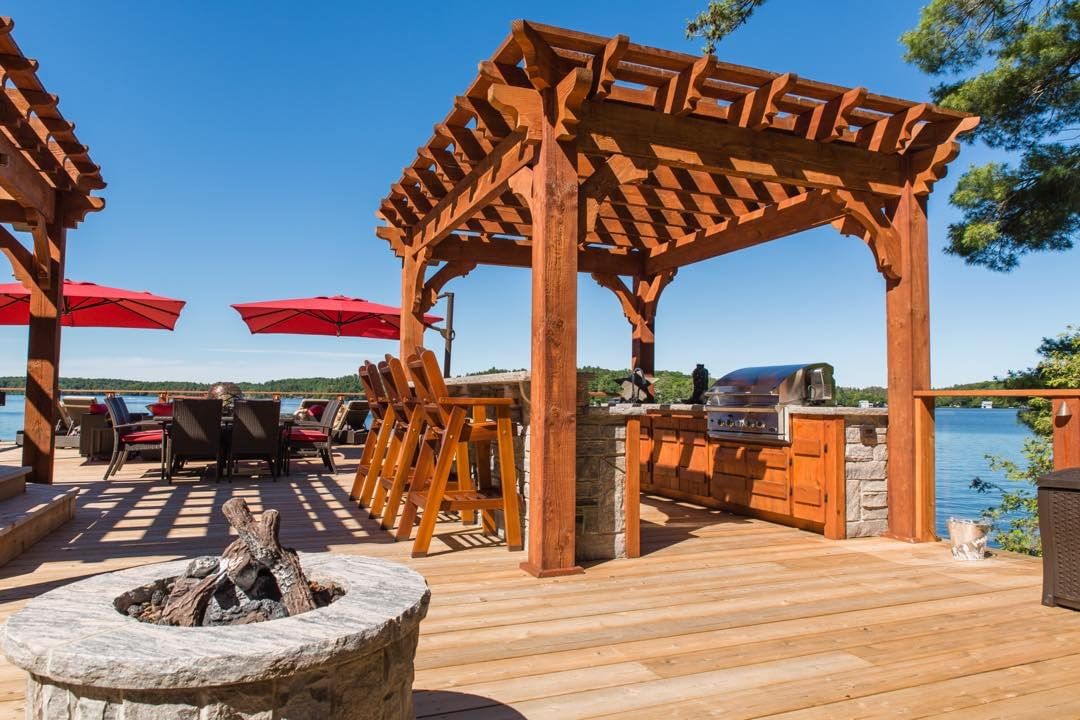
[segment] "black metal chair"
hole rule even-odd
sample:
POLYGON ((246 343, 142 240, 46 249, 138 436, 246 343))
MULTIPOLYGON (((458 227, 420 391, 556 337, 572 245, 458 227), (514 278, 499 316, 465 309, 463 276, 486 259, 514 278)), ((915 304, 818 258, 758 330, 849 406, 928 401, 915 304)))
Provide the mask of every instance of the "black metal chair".
POLYGON ((281 434, 279 430, 280 416, 280 400, 237 400, 234 402, 232 431, 228 441, 226 473, 230 477, 235 471, 237 461, 243 459, 265 460, 268 464, 272 477, 276 481, 279 469, 281 434))
POLYGON ((106 480, 117 473, 131 454, 142 451, 159 451, 162 457, 161 470, 162 480, 166 477, 164 445, 164 430, 161 422, 143 420, 141 416, 133 416, 129 411, 122 397, 105 397, 105 403, 114 435, 113 449, 109 465, 104 476, 106 480))
POLYGON ((222 437, 222 416, 223 406, 220 399, 176 399, 173 404, 173 419, 169 429, 166 444, 166 478, 171 484, 174 473, 182 468, 185 462, 192 460, 213 460, 215 469, 215 477, 219 478, 223 476, 222 437))
POLYGON ((318 424, 298 424, 290 428, 286 435, 285 470, 288 475, 290 466, 289 459, 294 451, 306 448, 314 449, 325 465, 331 472, 336 472, 332 457, 333 428, 336 417, 341 404, 341 400, 333 399, 326 404, 318 424))

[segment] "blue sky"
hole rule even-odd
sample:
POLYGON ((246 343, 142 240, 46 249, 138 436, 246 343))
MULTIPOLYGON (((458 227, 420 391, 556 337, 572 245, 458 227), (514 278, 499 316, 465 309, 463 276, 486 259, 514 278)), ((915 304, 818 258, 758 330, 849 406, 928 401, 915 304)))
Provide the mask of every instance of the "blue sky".
MULTIPOLYGON (((365 358, 396 351, 396 342, 248 333, 229 303, 339 293, 399 304, 399 263, 373 232, 378 202, 459 95, 519 16, 600 34, 628 33, 635 42, 696 52, 701 43, 684 39, 683 24, 705 1, 650 2, 290 3, 277 2, 161 3, 9 0, 4 10, 16 20, 15 37, 27 55, 41 60, 40 75, 104 171, 108 206, 69 235, 68 277, 188 299, 175 333, 97 329, 64 330, 62 375, 211 381, 347 374, 365 358)), ((865 245, 825 228, 682 269, 662 298, 658 318, 657 367, 686 370, 703 361, 714 374, 745 365, 783 361, 832 361, 842 385, 881 384, 885 378, 884 288, 865 245)), ((1031 257, 1007 276, 972 267, 942 253, 947 223, 957 216, 946 200, 962 168, 991 156, 981 148, 966 148, 930 201, 933 381, 937 386, 986 378, 1034 363, 1037 343, 1077 320, 1077 251, 1031 257)), ((819 3, 771 0, 746 27, 718 47, 720 59, 914 99, 925 99, 932 81, 904 63, 897 36, 916 22, 920 1, 880 3, 834 0, 824 14, 819 3)), ((482 267, 448 287, 457 294, 455 370, 529 366, 529 271, 482 267)), ((613 296, 582 275, 579 298, 579 363, 615 367, 628 364, 629 329, 613 296)), ((0 375, 25 373, 26 328, 0 326, 0 375)))

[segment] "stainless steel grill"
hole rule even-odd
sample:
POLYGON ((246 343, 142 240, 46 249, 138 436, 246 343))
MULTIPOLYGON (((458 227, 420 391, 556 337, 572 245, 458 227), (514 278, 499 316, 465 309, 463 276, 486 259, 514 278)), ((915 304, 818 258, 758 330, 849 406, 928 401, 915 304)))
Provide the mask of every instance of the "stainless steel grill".
POLYGON ((727 374, 714 383, 705 394, 709 436, 720 438, 748 438, 790 440, 788 411, 790 407, 802 405, 833 405, 835 393, 832 365, 824 363, 813 363, 742 368, 727 374))

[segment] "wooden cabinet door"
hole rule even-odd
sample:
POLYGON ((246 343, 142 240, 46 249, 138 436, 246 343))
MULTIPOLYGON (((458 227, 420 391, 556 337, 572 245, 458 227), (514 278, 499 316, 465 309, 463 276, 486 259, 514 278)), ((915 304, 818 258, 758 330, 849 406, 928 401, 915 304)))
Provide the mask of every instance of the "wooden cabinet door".
POLYGON ((789 459, 787 447, 758 447, 749 449, 747 453, 747 470, 749 481, 750 507, 761 510, 781 514, 790 513, 789 494, 788 463, 789 459))
POLYGON ((829 447, 829 437, 830 423, 824 420, 794 417, 792 421, 792 442, 791 446, 792 458, 791 476, 792 492, 792 513, 795 518, 824 523, 825 519, 825 497, 828 480, 826 476, 829 460, 827 455, 837 449, 829 447))
POLYGON ((746 450, 745 446, 722 443, 715 443, 713 447, 713 467, 709 489, 712 497, 723 502, 744 506, 748 505, 746 450))
POLYGON ((678 489, 682 492, 701 497, 709 497, 709 483, 708 450, 706 440, 706 436, 703 432, 687 430, 679 430, 678 439, 680 456, 677 470, 678 480, 678 489))
POLYGON ((678 431, 672 427, 666 427, 659 423, 655 423, 652 430, 650 459, 651 465, 652 484, 661 488, 678 489, 678 471, 680 456, 680 451, 678 439, 678 431))

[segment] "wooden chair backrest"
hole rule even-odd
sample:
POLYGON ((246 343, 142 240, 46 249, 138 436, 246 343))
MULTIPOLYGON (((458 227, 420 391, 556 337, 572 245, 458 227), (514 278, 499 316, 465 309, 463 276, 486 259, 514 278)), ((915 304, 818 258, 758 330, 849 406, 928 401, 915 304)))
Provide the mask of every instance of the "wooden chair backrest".
POLYGON ((403 365, 400 359, 387 353, 386 360, 390 369, 393 381, 397 388, 398 393, 402 400, 406 405, 410 405, 416 401, 416 394, 414 389, 410 384, 403 365))
POLYGON ((417 355, 423 364, 425 369, 425 375, 429 387, 437 399, 442 398, 449 397, 450 394, 445 383, 441 368, 439 366, 437 358, 434 352, 421 346, 417 346, 417 355))
POLYGON ((380 421, 385 415, 389 402, 383 391, 381 380, 379 379, 377 367, 368 360, 358 370, 359 378, 369 403, 369 411, 380 421))
POLYGON ((426 368, 421 357, 414 353, 408 359, 408 369, 414 385, 419 402, 423 404, 430 423, 440 428, 445 427, 449 412, 437 402, 441 396, 432 388, 426 368))
POLYGON ((378 362, 377 369, 380 383, 384 389, 389 404, 394 406, 395 410, 402 411, 404 399, 400 395, 391 370, 389 362, 385 361, 378 362))

